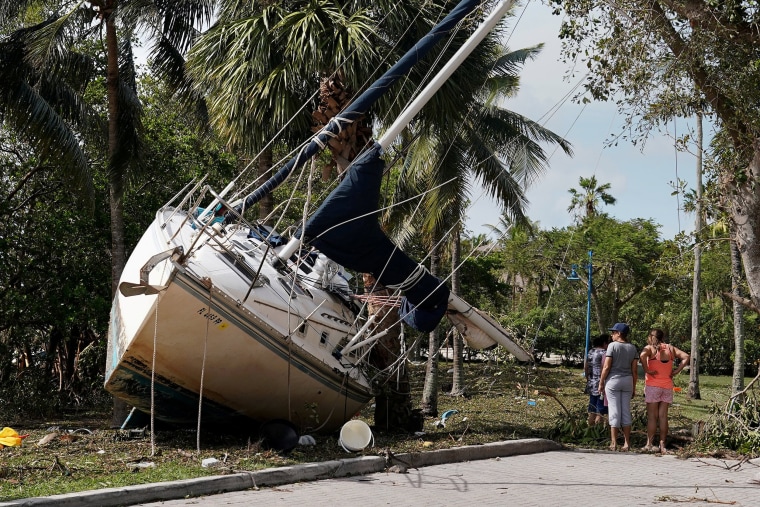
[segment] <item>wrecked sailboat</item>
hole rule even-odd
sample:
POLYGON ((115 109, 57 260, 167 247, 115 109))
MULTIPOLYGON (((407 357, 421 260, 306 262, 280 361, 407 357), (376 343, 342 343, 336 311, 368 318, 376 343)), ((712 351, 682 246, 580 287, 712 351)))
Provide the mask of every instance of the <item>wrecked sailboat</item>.
POLYGON ((243 417, 259 421, 286 420, 301 428, 328 430, 338 428, 372 400, 376 377, 366 358, 380 336, 372 316, 367 317, 349 283, 349 272, 370 273, 383 286, 401 294, 399 318, 420 331, 431 331, 446 314, 473 348, 503 345, 522 362, 532 359, 497 323, 450 292, 444 284, 394 245, 379 227, 377 206, 384 163, 380 156, 447 77, 508 10, 512 2, 500 2, 466 44, 384 135, 353 162, 343 179, 301 229, 289 240, 263 225, 246 221, 243 212, 284 181, 292 171, 318 153, 340 129, 362 116, 420 58, 480 4, 464 0, 396 64, 302 148, 279 172, 248 196, 231 202, 225 199, 230 187, 218 194, 201 182, 189 185, 160 210, 128 259, 111 312, 105 389, 138 409, 170 423, 189 423, 201 418, 211 422, 243 417))

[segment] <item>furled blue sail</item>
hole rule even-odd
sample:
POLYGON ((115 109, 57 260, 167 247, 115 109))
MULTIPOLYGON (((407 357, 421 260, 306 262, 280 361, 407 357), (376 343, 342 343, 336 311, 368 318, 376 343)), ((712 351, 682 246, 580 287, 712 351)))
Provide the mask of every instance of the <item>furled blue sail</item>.
POLYGON ((399 316, 408 324, 424 333, 435 329, 447 309, 449 290, 442 282, 405 254, 386 236, 378 221, 378 206, 384 163, 380 157, 381 147, 377 143, 354 161, 341 182, 331 193, 307 222, 302 239, 344 267, 360 272, 371 274, 385 287, 401 289, 404 293, 399 316))

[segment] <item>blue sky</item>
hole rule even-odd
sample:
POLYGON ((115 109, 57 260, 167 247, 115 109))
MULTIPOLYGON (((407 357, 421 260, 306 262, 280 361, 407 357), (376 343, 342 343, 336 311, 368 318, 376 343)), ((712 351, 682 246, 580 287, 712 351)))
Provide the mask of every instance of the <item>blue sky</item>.
MULTIPOLYGON (((569 100, 556 109, 575 83, 565 80, 566 65, 560 61, 561 44, 557 36, 561 18, 551 15, 551 9, 537 0, 531 0, 519 22, 521 6, 515 10, 516 16, 509 21, 513 31, 508 44, 512 50, 544 43, 544 49, 536 60, 527 62, 522 72, 520 94, 506 103, 505 107, 540 122, 546 127, 569 140, 573 144, 574 157, 570 158, 558 150, 551 156, 549 170, 526 192, 530 203, 526 214, 545 229, 572 225, 572 217, 567 211, 571 197, 567 190, 578 187, 579 177, 595 175, 600 183, 611 183, 611 194, 617 198, 617 204, 602 208, 617 219, 650 218, 662 226, 660 230, 662 238, 671 239, 680 231, 692 232, 695 216, 679 210, 680 200, 673 193, 672 183, 678 178, 687 181, 687 188, 694 188, 696 177, 696 159, 692 153, 676 152, 673 146, 674 128, 681 135, 689 127, 687 120, 681 119, 667 125, 667 131, 655 132, 641 148, 621 139, 617 146, 605 148, 605 140, 620 133, 624 120, 611 103, 591 103, 584 107, 569 100)), ((498 224, 499 217, 495 203, 486 197, 478 197, 479 188, 474 188, 472 208, 468 212, 467 228, 476 234, 489 232, 485 224, 498 224)), ((705 136, 709 136, 709 126, 705 121, 705 136)))

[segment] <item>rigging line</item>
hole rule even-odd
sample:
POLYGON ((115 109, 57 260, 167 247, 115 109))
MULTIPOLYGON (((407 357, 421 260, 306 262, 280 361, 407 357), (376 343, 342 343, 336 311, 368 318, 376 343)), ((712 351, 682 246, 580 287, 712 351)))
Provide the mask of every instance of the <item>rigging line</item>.
MULTIPOLYGON (((305 174, 305 170, 301 170, 296 181, 291 190, 289 197, 284 203, 284 209, 279 214, 278 218, 275 223, 273 230, 279 230, 279 225, 285 218, 287 211, 294 199, 296 193, 305 174)), ((311 174, 307 178, 307 184, 309 187, 309 193, 311 193, 311 183, 312 185, 311 174)), ((271 217, 275 211, 274 209, 267 218, 271 217)), ((308 206, 308 198, 304 205, 308 206)))
MULTIPOLYGON (((262 154, 274 144, 281 135, 290 125, 303 110, 311 104, 314 98, 318 96, 319 92, 318 88, 312 94, 291 117, 258 152, 251 159, 237 175, 232 179, 231 183, 236 184, 239 179, 250 170, 254 162, 258 160, 262 154)), ((240 195, 242 190, 235 193, 234 195, 240 195)), ((260 175, 255 181, 261 179, 260 175)), ((245 186, 250 187, 251 183, 245 186)))
MULTIPOLYGON (((556 276, 546 304, 543 309, 536 331, 531 347, 531 353, 533 354, 540 330, 543 326, 552 298, 554 291, 558 285, 561 272, 561 268, 558 268, 556 276)), ((562 258, 560 266, 564 266, 566 262, 567 256, 576 230, 573 229, 562 258)), ((528 335, 529 324, 526 323, 526 328, 525 335, 528 335)))
MULTIPOLYGON (((206 318, 206 325, 202 360, 199 390, 198 412, 196 434, 196 450, 200 455, 201 416, 202 412, 203 394, 205 375, 205 370, 207 355, 207 348, 210 323, 210 319, 206 318)), ((213 286, 209 288, 208 305, 208 310, 210 314, 212 311, 213 286)))
MULTIPOLYGON (((562 138, 566 138, 575 125, 579 119, 581 115, 585 110, 587 106, 586 102, 576 116, 571 124, 568 128, 562 138)), ((549 161, 554 155, 559 147, 557 144, 552 152, 548 158, 549 161)))
POLYGON ((544 114, 536 121, 545 126, 563 106, 571 99, 573 95, 583 83, 590 74, 590 72, 588 72, 580 77, 572 87, 567 91, 565 95, 561 98, 544 113, 544 114))
MULTIPOLYGON (((314 239, 319 238, 324 234, 338 227, 346 224, 372 215, 379 214, 379 213, 392 208, 420 198, 448 184, 457 179, 455 176, 421 193, 388 206, 378 208, 378 209, 363 214, 333 225, 315 237, 314 239)), ((418 204, 419 209, 420 204, 418 204)))
POLYGON ((514 36, 515 31, 520 24, 521 21, 526 12, 528 7, 532 2, 532 0, 527 0, 520 13, 512 29, 506 39, 505 45, 508 45, 511 38, 513 34, 514 36))
MULTIPOLYGON (((304 257, 297 254, 296 257, 295 269, 292 275, 292 280, 289 288, 290 292, 287 304, 287 317, 288 343, 292 343, 292 334, 294 330, 291 329, 291 310, 293 310, 291 302, 294 298, 295 288, 298 282, 298 278, 297 274, 301 265, 304 261, 304 257)), ((307 179, 307 191, 306 200, 304 204, 303 214, 302 218, 304 224, 306 221, 309 202, 311 195, 311 187, 316 163, 316 159, 312 156, 312 161, 307 179)), ((290 384, 288 380, 288 397, 289 415, 290 413, 290 384)), ((289 351, 288 379, 290 379, 290 344, 289 351)), ((300 317, 299 313, 296 311, 295 315, 300 317)))
POLYGON ((680 234, 682 230, 681 227, 680 213, 681 211, 679 182, 678 167, 678 159, 677 136, 677 119, 676 117, 673 118, 674 132, 674 140, 677 142, 674 142, 674 162, 676 181, 675 180, 676 188, 677 219, 678 231, 680 234))
POLYGON ((150 412, 151 456, 155 456, 155 376, 157 351, 157 344, 158 318, 159 296, 157 293, 155 304, 155 312, 154 331, 152 357, 151 368, 151 390, 150 405, 151 403, 150 412))
MULTIPOLYGON (((596 176, 599 165, 601 161, 602 155, 607 146, 603 142, 602 148, 601 148, 593 171, 593 175, 596 176)), ((613 110, 612 116, 608 130, 606 135, 609 135, 612 131, 612 125, 613 125, 617 115, 617 110, 613 110)))

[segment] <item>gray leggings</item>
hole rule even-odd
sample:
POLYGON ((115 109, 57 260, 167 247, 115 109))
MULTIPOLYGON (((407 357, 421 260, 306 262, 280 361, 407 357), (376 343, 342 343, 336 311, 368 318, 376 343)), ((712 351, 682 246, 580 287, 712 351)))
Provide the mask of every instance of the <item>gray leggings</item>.
POLYGON ((622 428, 623 427, 631 426, 632 422, 631 409, 631 402, 633 387, 633 377, 630 376, 610 378, 605 385, 605 395, 608 401, 609 415, 608 414, 610 427, 622 428))

